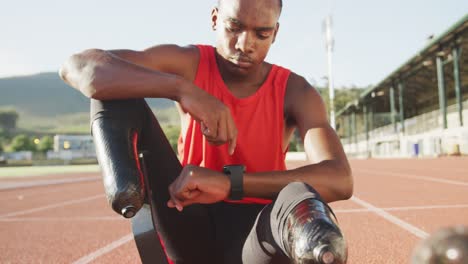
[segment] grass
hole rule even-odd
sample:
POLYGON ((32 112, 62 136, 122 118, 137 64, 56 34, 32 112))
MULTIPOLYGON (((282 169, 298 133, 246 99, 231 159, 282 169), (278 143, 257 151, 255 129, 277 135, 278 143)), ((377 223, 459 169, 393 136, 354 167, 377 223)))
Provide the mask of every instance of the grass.
POLYGON ((58 115, 53 117, 38 116, 24 112, 20 112, 18 123, 18 128, 29 131, 33 131, 52 134, 62 134, 66 133, 77 134, 89 134, 89 113, 79 113, 58 115))
POLYGON ((10 167, 0 167, 0 178, 16 177, 27 176, 36 176, 56 174, 69 174, 74 173, 95 172, 99 172, 100 170, 98 165, 64 165, 62 166, 44 166, 10 167))
MULTIPOLYGON (((90 134, 90 116, 89 112, 85 112, 69 114, 61 114, 53 116, 40 116, 27 112, 18 110, 19 115, 17 127, 21 131, 31 131, 49 134, 90 134)), ((159 109, 153 108, 152 111, 156 115, 161 126, 179 126, 180 122, 177 110, 174 106, 166 109, 159 109)), ((0 109, 7 109, 1 107, 0 109)))

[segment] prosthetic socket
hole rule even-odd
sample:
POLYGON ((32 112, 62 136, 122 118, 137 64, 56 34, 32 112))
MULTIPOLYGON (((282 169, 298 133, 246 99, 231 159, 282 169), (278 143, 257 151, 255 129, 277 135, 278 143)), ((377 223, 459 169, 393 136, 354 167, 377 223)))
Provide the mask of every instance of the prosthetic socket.
POLYGON ((346 263, 347 255, 347 248, 345 240, 336 222, 336 218, 330 208, 318 198, 310 198, 302 201, 293 208, 286 219, 282 236, 284 248, 294 264, 339 264, 346 263))
POLYGON ((103 174, 103 180, 107 199, 113 210, 127 218, 133 217, 142 206, 144 201, 143 177, 139 168, 138 158, 136 150, 137 138, 141 129, 142 117, 137 116, 137 109, 142 106, 135 100, 107 101, 102 101, 92 100, 91 117, 91 127, 99 164, 103 174), (135 109, 134 114, 129 111, 123 111, 123 109, 135 109))

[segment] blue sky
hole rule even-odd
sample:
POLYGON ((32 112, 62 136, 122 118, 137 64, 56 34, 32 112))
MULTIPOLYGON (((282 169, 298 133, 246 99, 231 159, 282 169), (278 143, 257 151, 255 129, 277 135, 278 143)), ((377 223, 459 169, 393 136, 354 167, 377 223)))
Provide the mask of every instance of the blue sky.
MULTIPOLYGON (((113 49, 117 48, 142 49, 159 43, 173 43, 184 45, 195 43, 214 44, 214 36, 210 26, 210 14, 216 0, 148 0, 126 1, 120 0, 74 1, 44 0, 38 1, 14 0, 0 0, 0 77, 58 70, 60 65, 69 55, 87 48, 113 49)), ((325 49, 322 31, 322 21, 330 12, 333 16, 335 41, 334 68, 335 85, 343 86, 376 84, 426 45, 428 35, 441 33, 468 13, 468 0, 395 0, 391 1, 377 0, 335 0, 331 1, 293 0, 283 0, 284 4, 279 35, 268 56, 267 61, 288 67, 307 78, 314 84, 323 85, 327 70, 325 49)))

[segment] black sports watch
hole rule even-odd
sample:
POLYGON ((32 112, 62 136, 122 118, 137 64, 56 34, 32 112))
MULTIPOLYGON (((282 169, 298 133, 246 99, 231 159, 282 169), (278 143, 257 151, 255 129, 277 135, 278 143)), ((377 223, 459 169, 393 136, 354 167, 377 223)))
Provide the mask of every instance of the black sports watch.
POLYGON ((241 165, 225 165, 223 168, 223 173, 227 175, 229 177, 231 184, 231 188, 229 196, 230 201, 231 200, 242 200, 244 196, 243 185, 243 175, 245 171, 245 166, 241 165))

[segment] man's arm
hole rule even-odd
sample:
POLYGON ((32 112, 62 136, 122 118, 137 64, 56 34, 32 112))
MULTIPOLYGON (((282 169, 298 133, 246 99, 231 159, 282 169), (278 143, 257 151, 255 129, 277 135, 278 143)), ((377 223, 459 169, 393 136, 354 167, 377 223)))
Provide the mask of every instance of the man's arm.
MULTIPOLYGON (((318 92, 305 81, 305 79, 295 74, 291 74, 288 84, 285 99, 285 111, 291 122, 300 132, 310 164, 296 169, 284 171, 252 173, 245 173, 243 179, 244 195, 248 197, 273 198, 289 183, 298 181, 307 183, 317 191, 326 202, 348 199, 352 196, 353 184, 350 167, 342 146, 335 132, 328 123, 324 104, 318 92)), ((194 166, 186 166, 179 177, 169 187, 171 199, 168 203, 168 207, 177 207, 180 211, 185 206, 195 203, 214 203, 228 198, 230 190, 230 181, 227 176, 222 173, 205 168, 194 166)))
POLYGON ((209 142, 217 145, 229 143, 229 149, 232 154, 236 144, 237 130, 229 110, 223 103, 203 90, 193 84, 199 61, 199 52, 195 46, 181 47, 174 45, 161 45, 142 51, 121 50, 109 51, 92 49, 73 55, 65 62, 60 70, 60 77, 71 86, 80 91, 87 97, 102 100, 124 99, 153 97, 158 98, 167 98, 178 102, 183 110, 191 114, 193 118, 202 124, 203 132, 209 142))
POLYGON ((278 192, 290 182, 298 181, 307 183, 317 190, 325 201, 330 202, 338 200, 348 199, 352 195, 353 189, 353 183, 350 166, 338 137, 335 132, 328 123, 326 110, 322 99, 319 94, 304 78, 292 73, 288 82, 285 101, 285 111, 299 131, 304 143, 304 147, 310 164, 296 169, 285 171, 244 174, 244 191, 246 196, 271 198, 276 196, 278 192))
POLYGON ((180 88, 188 86, 187 81, 192 82, 197 66, 199 53, 195 47, 181 47, 174 45, 161 45, 143 51, 121 50, 108 51, 96 49, 89 49, 70 57, 63 65, 60 70, 60 75, 63 80, 89 97, 102 100, 153 97, 166 98, 176 100, 180 97, 180 88))

